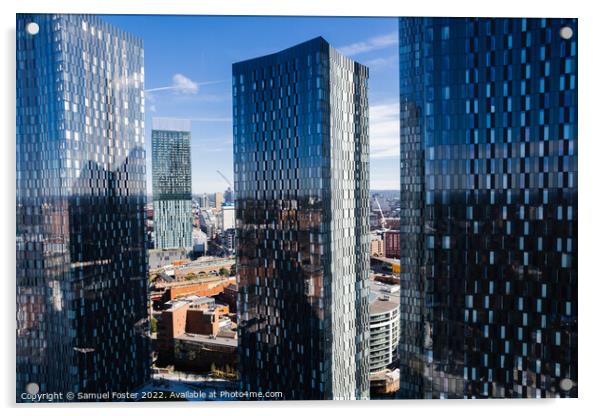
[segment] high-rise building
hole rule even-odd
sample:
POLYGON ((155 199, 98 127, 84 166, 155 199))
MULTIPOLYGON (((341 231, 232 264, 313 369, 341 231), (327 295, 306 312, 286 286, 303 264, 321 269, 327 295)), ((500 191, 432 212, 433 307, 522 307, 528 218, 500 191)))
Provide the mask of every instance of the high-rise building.
POLYGON ((210 207, 208 194, 205 193, 201 195, 199 199, 199 205, 201 209, 209 209, 210 207))
POLYGON ((144 78, 143 45, 141 40, 93 16, 70 14, 17 14, 16 132, 17 170, 16 193, 16 282, 17 294, 16 379, 17 400, 22 401, 25 390, 49 393, 130 391, 146 381, 150 367, 150 352, 143 324, 147 316, 147 267, 145 226, 146 182, 144 139, 144 78))
POLYGON ((369 344, 368 277, 369 267, 368 98, 367 93, 368 69, 337 52, 322 38, 316 38, 281 52, 233 64, 234 152, 236 201, 240 360, 241 388, 253 391, 282 391, 285 399, 361 399, 369 396, 369 344))
POLYGON ((153 204, 154 205, 155 249, 187 248, 192 246, 192 207, 190 143, 191 136, 190 121, 178 119, 167 119, 153 118, 152 143, 153 204))
POLYGON ((455 18, 401 18, 399 28, 401 108, 401 389, 403 397, 449 398, 524 397, 575 397, 577 392, 577 19, 455 18))
POLYGON ((234 203, 234 193, 230 186, 225 190, 224 195, 224 202, 227 203, 234 203))
POLYGON ((214 196, 215 203, 215 207, 216 211, 220 211, 224 202, 224 194, 221 192, 216 192, 214 196))

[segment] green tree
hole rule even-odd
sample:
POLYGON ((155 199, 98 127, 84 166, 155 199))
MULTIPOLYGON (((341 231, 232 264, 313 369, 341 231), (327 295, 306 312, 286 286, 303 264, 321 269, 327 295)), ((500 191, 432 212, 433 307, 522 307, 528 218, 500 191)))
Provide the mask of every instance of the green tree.
POLYGON ((157 320, 153 317, 151 317, 150 323, 150 327, 151 333, 156 333, 157 331, 157 320))
POLYGON ((226 268, 222 268, 219 270, 219 274, 222 276, 229 276, 230 274, 230 273, 226 268))

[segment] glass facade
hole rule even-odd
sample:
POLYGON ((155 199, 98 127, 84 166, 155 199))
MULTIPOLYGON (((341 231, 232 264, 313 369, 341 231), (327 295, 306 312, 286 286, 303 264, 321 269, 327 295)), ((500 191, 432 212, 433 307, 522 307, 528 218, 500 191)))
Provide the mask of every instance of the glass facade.
POLYGON ((129 391, 147 380, 150 358, 144 323, 147 316, 147 267, 145 225, 146 181, 144 139, 144 58, 142 41, 92 16, 71 15, 17 14, 16 134, 16 224, 17 334, 16 338, 17 402, 29 382, 38 384, 40 393, 129 391), (26 25, 33 22, 40 28, 34 35, 26 31, 26 25))
POLYGON ((281 391, 286 399, 359 399, 369 397, 369 224, 369 166, 367 68, 341 55, 322 38, 316 38, 278 53, 233 64, 234 159, 236 200, 237 254, 240 371, 243 389, 253 391, 281 391))
POLYGON ((192 209, 190 144, 191 136, 190 121, 174 119, 153 119, 152 142, 153 205, 154 211, 155 249, 164 249, 192 247, 192 209))
POLYGON ((401 396, 417 398, 557 397, 577 397, 577 19, 450 18, 401 18, 399 24, 401 124, 401 343, 401 396))

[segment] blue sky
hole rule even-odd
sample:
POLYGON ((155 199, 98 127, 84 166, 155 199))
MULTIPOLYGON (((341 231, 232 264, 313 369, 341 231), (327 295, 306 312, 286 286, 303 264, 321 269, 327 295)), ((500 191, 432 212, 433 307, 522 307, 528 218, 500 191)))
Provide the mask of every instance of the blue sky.
POLYGON ((104 15, 105 20, 143 38, 145 51, 145 87, 147 91, 146 116, 146 138, 148 161, 148 188, 151 193, 150 135, 153 117, 187 118, 192 120, 192 193, 223 191, 227 185, 217 173, 217 168, 233 181, 232 147, 231 65, 235 62, 279 51, 317 36, 322 36, 333 46, 348 56, 370 67, 369 93, 371 158, 371 189, 399 189, 399 146, 397 24, 397 18, 266 17, 208 16, 104 15))

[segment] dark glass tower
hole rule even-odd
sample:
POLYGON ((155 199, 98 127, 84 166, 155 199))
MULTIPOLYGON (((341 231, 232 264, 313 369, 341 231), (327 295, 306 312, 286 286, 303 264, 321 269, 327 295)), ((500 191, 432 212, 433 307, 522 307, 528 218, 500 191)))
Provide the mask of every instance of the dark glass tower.
POLYGON ((28 383, 37 383, 40 393, 128 391, 143 383, 150 372, 149 351, 143 324, 147 314, 147 267, 145 225, 146 181, 144 139, 144 74, 142 41, 92 16, 71 15, 18 14, 17 19, 16 129, 17 135, 16 227, 17 331, 16 341, 17 401, 28 383))
POLYGON ((401 18, 399 28, 401 108, 401 279, 401 391, 403 397, 430 398, 544 397, 573 397, 577 395, 577 19, 439 18, 401 18))
POLYGON ((242 388, 251 391, 282 391, 286 399, 343 399, 367 398, 369 394, 369 313, 368 309, 369 233, 369 168, 367 68, 341 55, 322 38, 317 38, 277 53, 233 65, 234 157, 235 170, 240 361, 242 388))
POLYGON ((152 165, 155 248, 159 249, 180 248, 192 248, 192 197, 191 190, 190 121, 175 119, 153 119, 152 142, 152 165))

